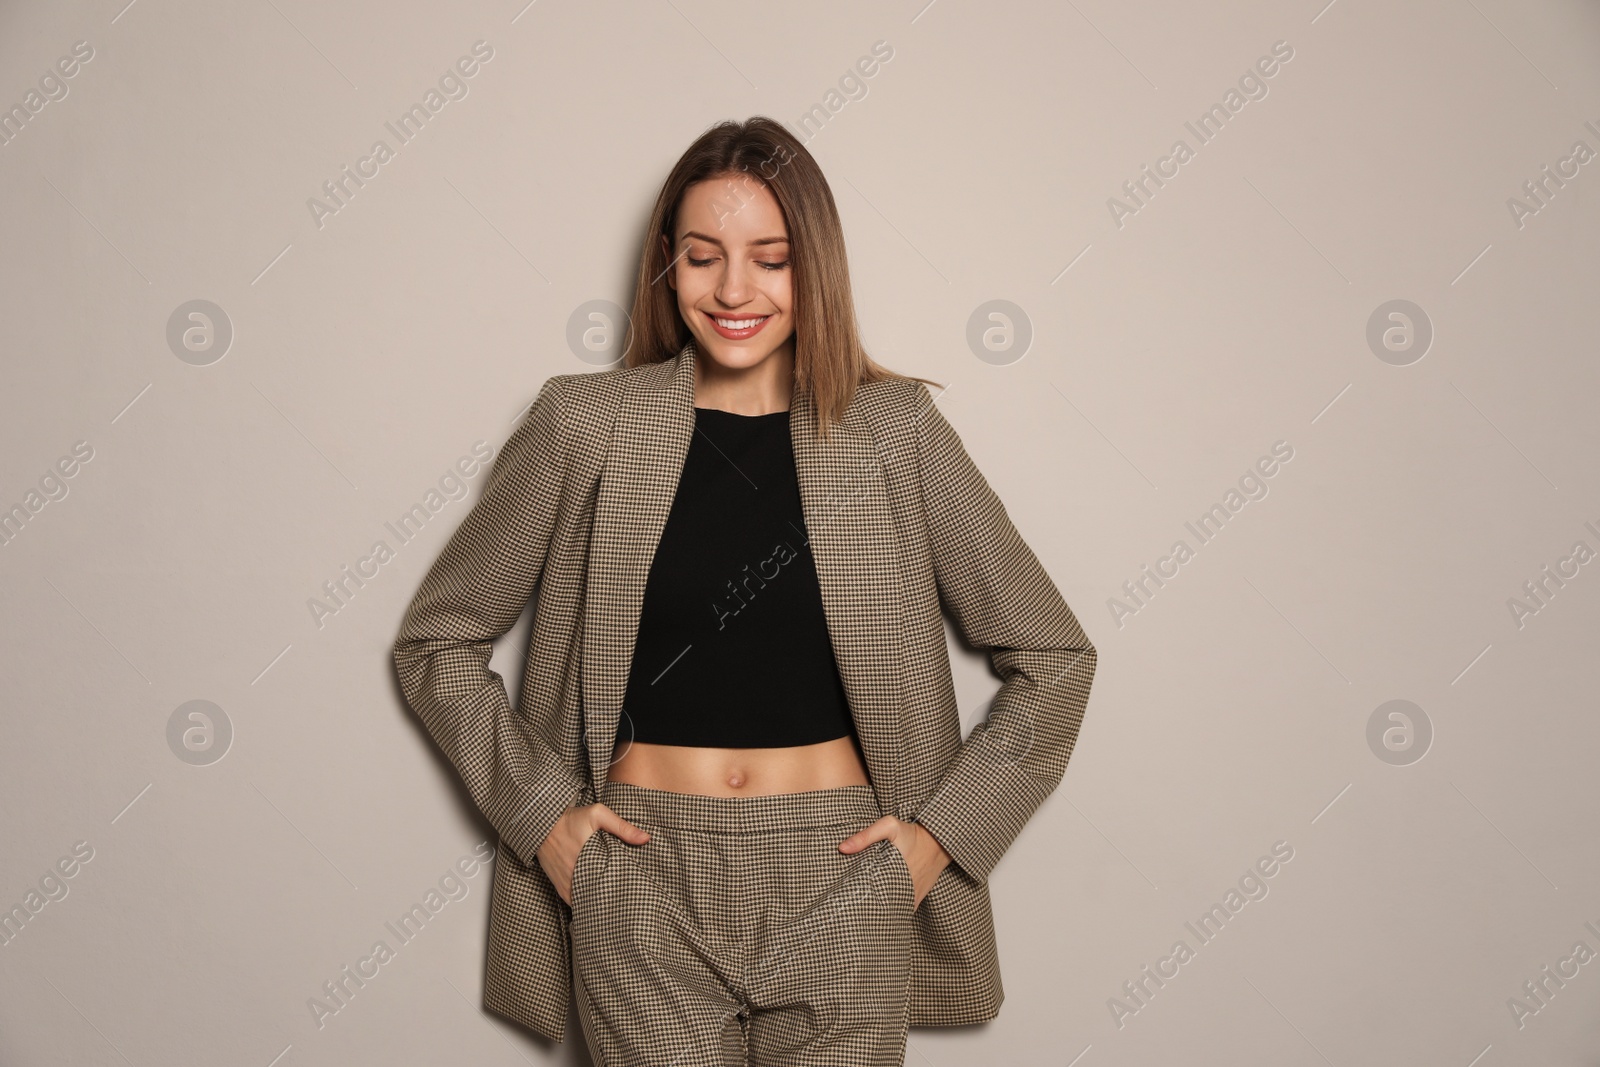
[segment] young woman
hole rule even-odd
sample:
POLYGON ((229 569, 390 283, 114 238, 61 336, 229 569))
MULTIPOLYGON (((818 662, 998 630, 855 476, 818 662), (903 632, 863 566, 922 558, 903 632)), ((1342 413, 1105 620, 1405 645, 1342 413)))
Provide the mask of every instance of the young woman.
POLYGON ((639 269, 625 368, 551 377, 492 467, 484 494, 427 573, 393 649, 402 690, 499 834, 485 1005, 561 1041, 571 996, 596 1064, 902 1064, 908 1025, 966 1025, 995 1017, 1003 997, 986 878, 1033 813, 1062 780, 1097 665, 1095 649, 919 379, 888 372, 868 358, 857 336, 843 236, 833 197, 813 157, 779 123, 760 117, 707 130, 673 167, 655 204, 639 269), (1003 682, 987 717, 964 739, 949 668, 940 606, 949 609, 969 643, 988 649, 1003 682), (487 660, 538 591, 519 708, 487 660))

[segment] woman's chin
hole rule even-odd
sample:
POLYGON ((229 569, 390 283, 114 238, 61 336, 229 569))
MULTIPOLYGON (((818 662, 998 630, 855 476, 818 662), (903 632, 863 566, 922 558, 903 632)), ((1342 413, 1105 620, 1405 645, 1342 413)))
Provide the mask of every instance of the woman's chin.
POLYGON ((760 364, 772 354, 773 347, 764 343, 760 345, 731 341, 716 336, 708 337, 696 336, 696 349, 719 369, 730 371, 745 370, 760 364))

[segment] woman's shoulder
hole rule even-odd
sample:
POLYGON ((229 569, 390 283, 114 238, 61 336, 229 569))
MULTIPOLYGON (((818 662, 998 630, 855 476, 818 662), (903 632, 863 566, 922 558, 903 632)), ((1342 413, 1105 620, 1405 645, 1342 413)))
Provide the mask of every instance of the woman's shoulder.
POLYGON ((547 386, 552 386, 560 392, 564 407, 595 407, 617 402, 628 388, 637 382, 645 382, 660 378, 671 369, 665 363, 652 363, 631 367, 618 367, 595 371, 563 373, 551 376, 547 381, 547 386))
POLYGON ((890 421, 912 416, 929 401, 930 394, 923 380, 909 376, 894 375, 860 383, 853 392, 850 409, 875 422, 890 421))
POLYGON ((896 375, 858 384, 850 404, 850 411, 872 426, 874 434, 880 438, 914 436, 924 415, 933 408, 934 394, 925 381, 915 377, 896 375))
POLYGON ((569 435, 592 436, 605 433, 621 407, 623 399, 630 389, 657 381, 669 368, 661 362, 630 367, 616 367, 597 371, 560 373, 550 376, 541 388, 541 397, 549 397, 559 412, 561 422, 569 435))

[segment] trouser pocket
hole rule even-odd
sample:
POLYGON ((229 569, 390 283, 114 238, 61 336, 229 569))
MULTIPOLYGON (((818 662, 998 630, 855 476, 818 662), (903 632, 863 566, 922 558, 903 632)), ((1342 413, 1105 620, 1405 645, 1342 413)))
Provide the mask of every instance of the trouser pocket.
POLYGON ((904 854, 892 840, 884 839, 874 844, 880 853, 877 864, 881 884, 891 907, 908 918, 914 913, 916 900, 914 881, 904 854))
POLYGON ((585 839, 576 858, 570 887, 571 907, 574 918, 585 908, 588 886, 591 876, 604 869, 604 857, 610 846, 602 838, 607 837, 607 831, 597 828, 585 839))

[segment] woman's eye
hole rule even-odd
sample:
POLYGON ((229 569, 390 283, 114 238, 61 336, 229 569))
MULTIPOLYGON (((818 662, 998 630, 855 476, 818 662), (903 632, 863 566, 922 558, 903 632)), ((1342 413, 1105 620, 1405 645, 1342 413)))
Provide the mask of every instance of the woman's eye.
MULTIPOLYGON (((690 265, 697 268, 708 266, 717 261, 716 256, 700 259, 687 255, 684 260, 690 265)), ((789 261, 757 261, 762 268, 771 271, 781 270, 789 267, 789 261)))

